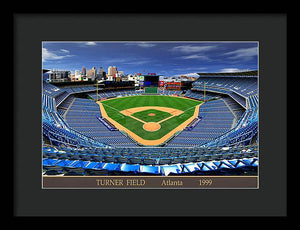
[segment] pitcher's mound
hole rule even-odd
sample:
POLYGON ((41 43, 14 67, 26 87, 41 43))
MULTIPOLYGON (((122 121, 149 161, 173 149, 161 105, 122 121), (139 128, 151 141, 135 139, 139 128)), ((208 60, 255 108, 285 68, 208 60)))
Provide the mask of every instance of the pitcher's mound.
POLYGON ((145 123, 143 126, 143 129, 147 131, 152 132, 159 130, 161 128, 160 124, 153 122, 147 122, 149 123, 145 123))
POLYGON ((148 116, 156 116, 156 114, 154 113, 149 113, 148 116))

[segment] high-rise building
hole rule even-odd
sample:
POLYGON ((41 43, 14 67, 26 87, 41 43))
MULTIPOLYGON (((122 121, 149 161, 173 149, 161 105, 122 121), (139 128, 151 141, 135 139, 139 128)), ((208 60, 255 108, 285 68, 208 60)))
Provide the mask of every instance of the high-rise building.
POLYGON ((82 68, 81 75, 86 76, 86 68, 83 66, 82 68))
POLYGON ((92 67, 92 69, 88 70, 86 75, 87 77, 88 78, 92 80, 93 82, 96 78, 96 76, 97 72, 96 67, 92 67))
POLYGON ((75 70, 75 76, 78 75, 80 75, 80 71, 79 70, 75 70))
POLYGON ((80 71, 79 70, 75 70, 75 74, 71 76, 71 81, 81 81, 82 77, 80 71))
POLYGON ((97 79, 100 79, 98 80, 103 79, 104 79, 104 72, 105 74, 104 69, 103 67, 100 67, 97 73, 97 79))
POLYGON ((107 75, 110 76, 112 76, 112 66, 109 66, 108 69, 107 75))
POLYGON ((104 68, 103 67, 99 67, 98 73, 99 72, 100 73, 104 72, 104 68))
POLYGON ((115 66, 109 66, 108 69, 108 75, 111 76, 115 77, 115 75, 117 72, 117 67, 115 66))
POLYGON ((71 73, 70 71, 58 70, 54 70, 50 72, 49 73, 49 81, 52 82, 65 82, 69 81, 70 75, 71 77, 71 73))

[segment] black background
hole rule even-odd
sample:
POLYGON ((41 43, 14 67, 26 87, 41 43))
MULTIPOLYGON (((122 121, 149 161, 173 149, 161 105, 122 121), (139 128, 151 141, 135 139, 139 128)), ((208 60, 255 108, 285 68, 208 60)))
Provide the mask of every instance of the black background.
POLYGON ((13 43, 14 51, 13 86, 14 84, 13 111, 14 126, 13 181, 14 189, 13 198, 14 216, 200 216, 285 216, 287 212, 287 161, 286 116, 287 106, 286 102, 287 72, 287 29, 286 25, 287 19, 285 14, 178 14, 134 14, 130 15, 120 14, 15 14, 13 27, 14 37, 13 43), (260 149, 259 184, 259 189, 250 189, 184 190, 95 190, 41 189, 42 178, 41 173, 41 41, 74 41, 259 41, 259 93, 260 97, 259 128, 260 149))

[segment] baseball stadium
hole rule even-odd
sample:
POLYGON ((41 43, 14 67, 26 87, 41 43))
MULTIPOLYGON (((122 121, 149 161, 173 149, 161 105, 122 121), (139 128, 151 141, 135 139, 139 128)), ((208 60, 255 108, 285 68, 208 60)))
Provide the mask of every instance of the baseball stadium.
POLYGON ((258 110, 259 106, 258 85, 258 70, 229 73, 198 73, 198 79, 193 81, 189 89, 160 87, 158 76, 145 76, 145 84, 143 88, 127 85, 115 87, 106 87, 96 84, 55 84, 47 81, 47 72, 43 73, 42 92, 42 159, 43 175, 72 176, 125 175, 157 175, 161 176, 176 175, 257 175, 258 161, 258 110))

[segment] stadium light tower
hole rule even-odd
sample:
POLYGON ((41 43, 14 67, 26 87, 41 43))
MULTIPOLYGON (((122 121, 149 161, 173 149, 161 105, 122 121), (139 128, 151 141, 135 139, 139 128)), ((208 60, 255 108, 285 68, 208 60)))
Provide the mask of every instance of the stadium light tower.
POLYGON ((205 101, 205 80, 204 82, 204 103, 205 101))
POLYGON ((97 84, 97 102, 98 100, 98 80, 96 80, 97 84))

